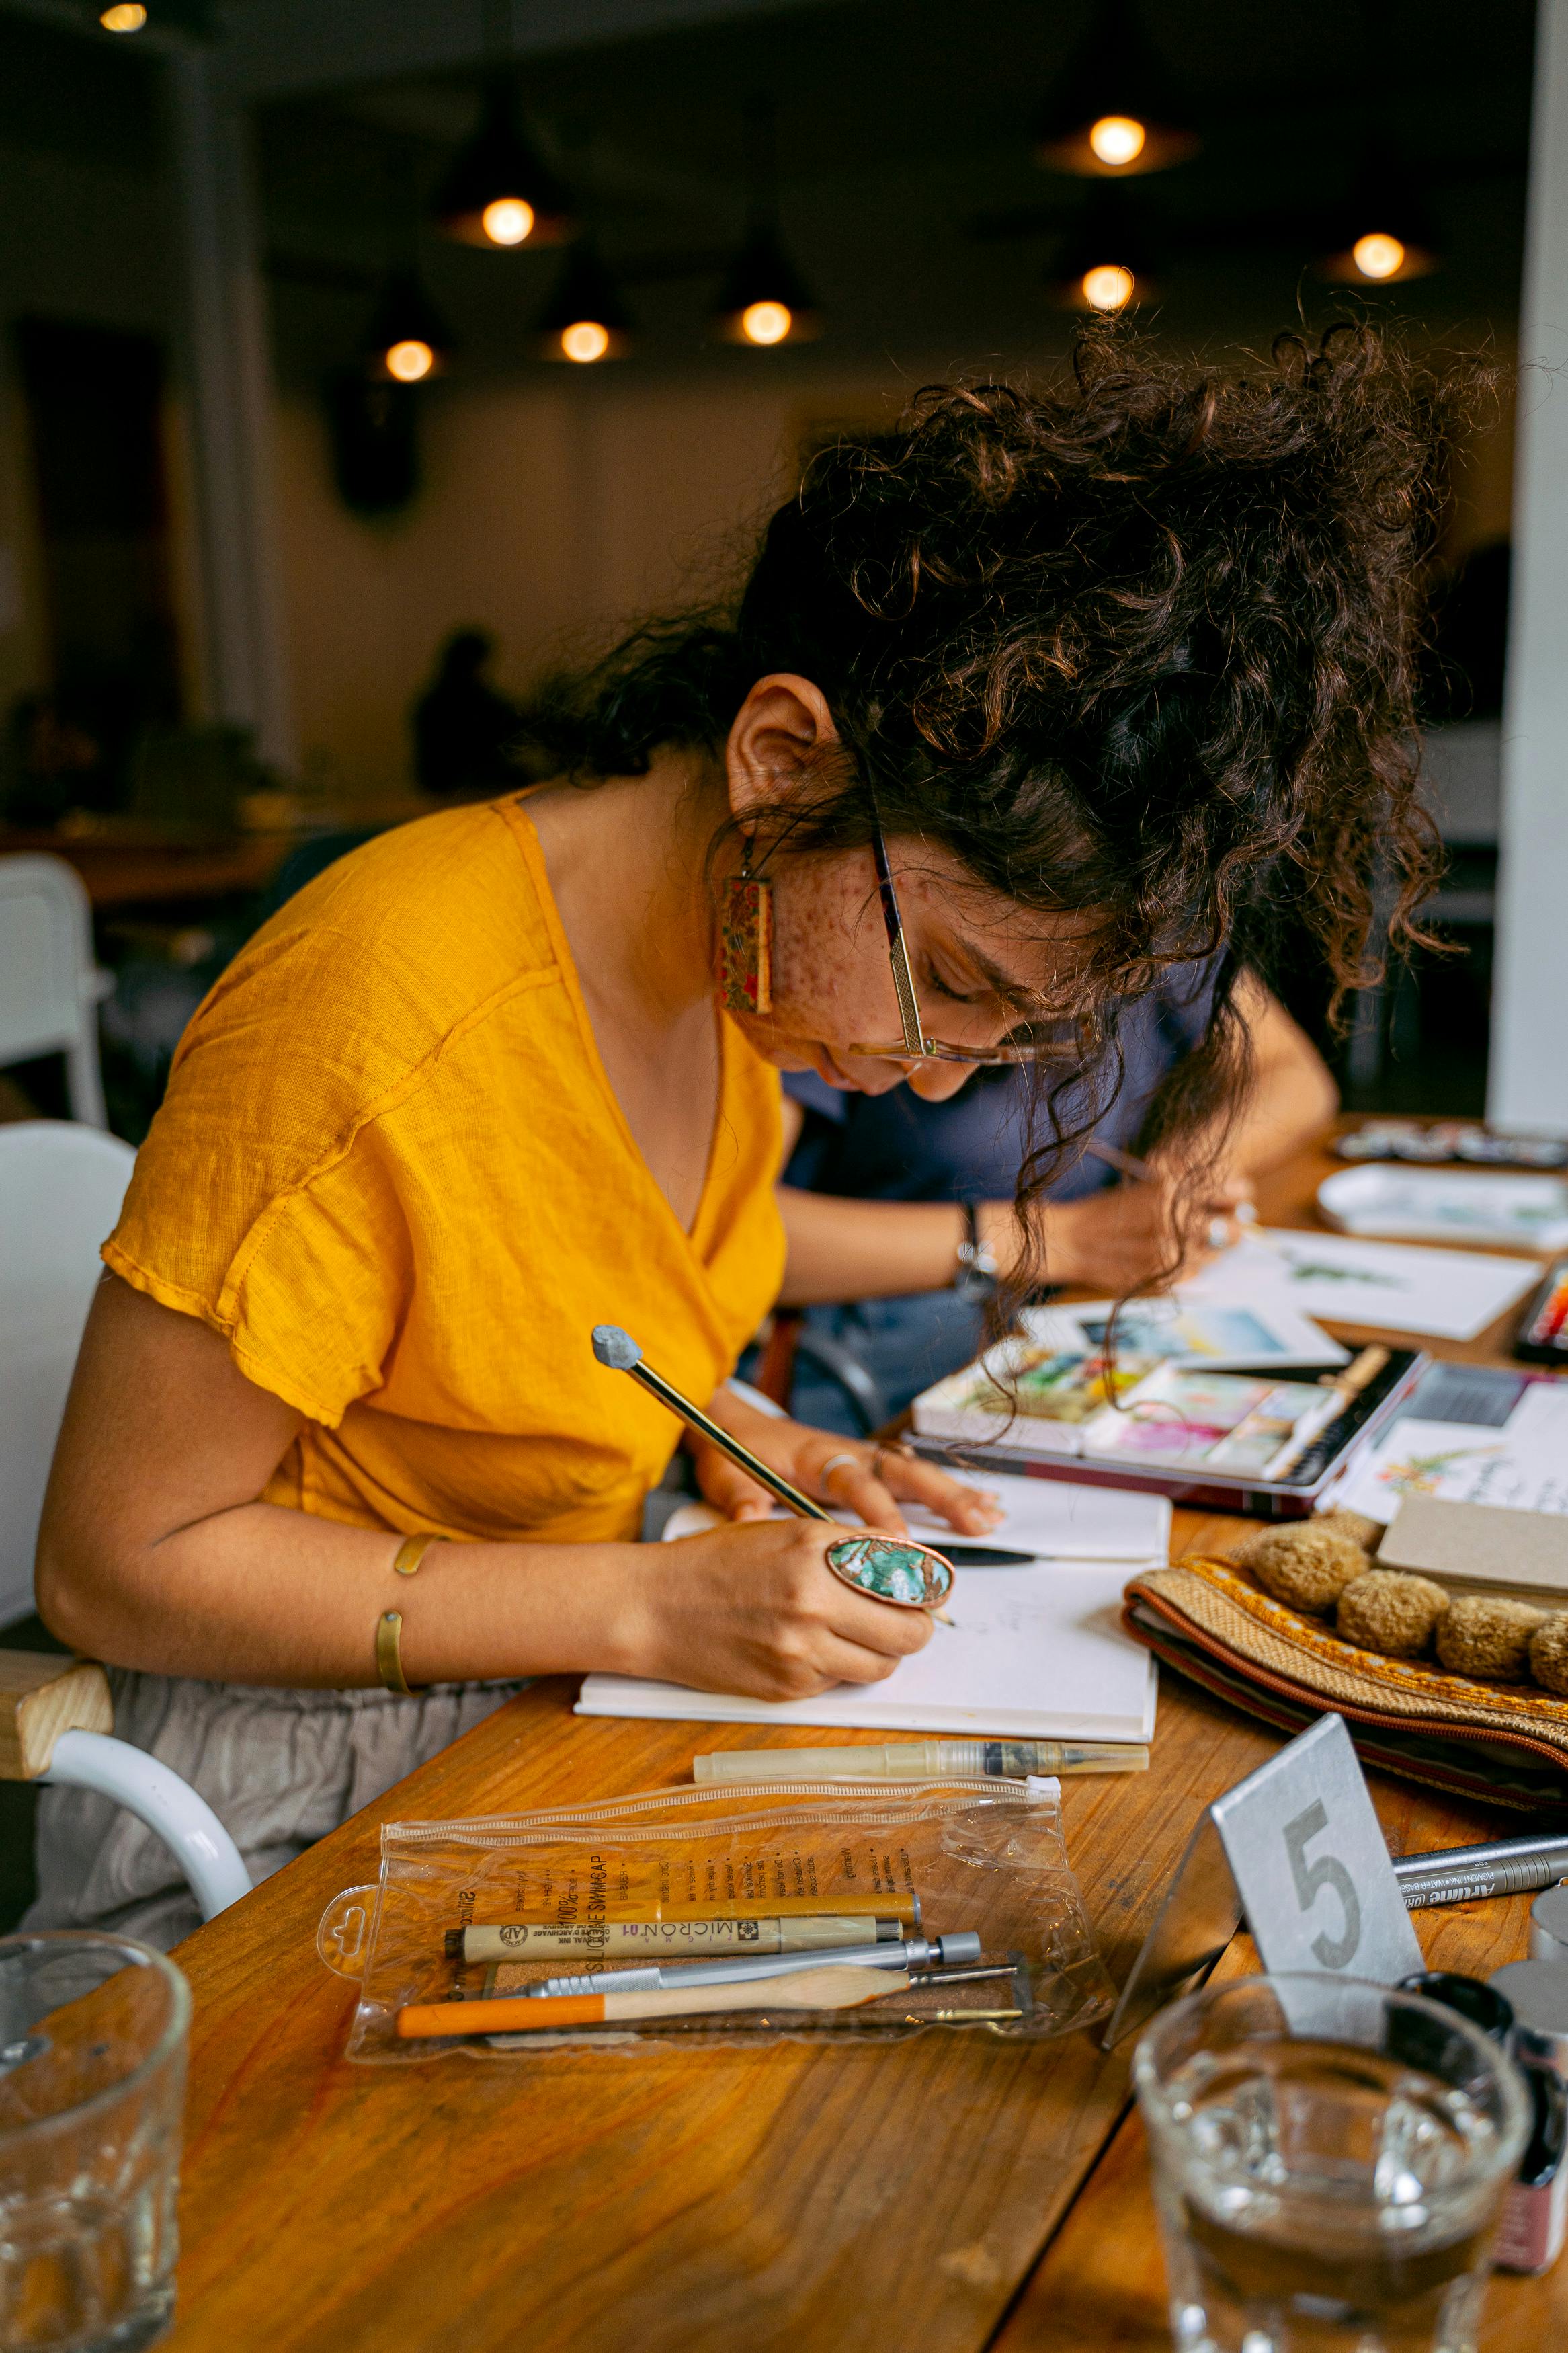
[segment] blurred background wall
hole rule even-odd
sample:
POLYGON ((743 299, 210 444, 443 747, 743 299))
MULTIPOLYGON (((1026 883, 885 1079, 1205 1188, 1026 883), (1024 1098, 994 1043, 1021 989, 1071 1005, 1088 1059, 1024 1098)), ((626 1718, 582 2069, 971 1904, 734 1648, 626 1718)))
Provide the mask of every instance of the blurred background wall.
MULTIPOLYGON (((295 851, 426 807, 411 714, 455 631, 492 641, 484 690, 499 712, 549 662, 591 649, 627 617, 726 590, 763 514, 822 440, 886 424, 921 383, 957 374, 1048 377, 1107 279, 1164 343, 1225 361, 1347 313, 1391 321, 1435 348, 1517 354, 1536 24, 1532 0, 0 0, 0 848, 63 844, 88 881, 113 993, 103 1012, 111 1103, 125 1134, 142 1133, 190 1005, 271 901, 295 851), (497 141, 541 180, 533 235, 500 245, 456 216, 497 141), (718 314, 757 267, 787 276, 789 332, 752 343, 718 314), (1086 126, 1124 104, 1144 118, 1147 149, 1125 167, 1088 152, 1086 126), (574 305, 608 322, 598 357, 562 356, 574 305), (388 373, 395 347, 427 354, 415 376, 388 373), (578 234, 551 242, 552 202, 578 234)), ((1383 1107, 1479 1110, 1486 1087, 1497 887, 1501 708, 1515 448, 1508 383, 1457 459, 1437 578, 1440 653, 1428 692, 1434 793, 1447 797, 1457 871, 1442 918, 1469 954, 1396 976, 1337 1052, 1352 1099, 1383 1107)), ((1280 976, 1321 1030, 1321 976, 1280 976)), ((9 1079, 49 1109, 47 1080, 9 1079)))

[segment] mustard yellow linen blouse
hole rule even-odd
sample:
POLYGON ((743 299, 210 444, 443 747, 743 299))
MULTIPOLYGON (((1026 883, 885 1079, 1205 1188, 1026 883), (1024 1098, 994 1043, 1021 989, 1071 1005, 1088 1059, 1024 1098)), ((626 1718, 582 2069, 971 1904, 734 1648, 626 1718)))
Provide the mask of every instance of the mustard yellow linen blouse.
POLYGON ((680 1435, 673 1418, 630 1381, 596 1365, 588 1335, 601 1321, 626 1324, 662 1371, 700 1400, 724 1378, 778 1292, 784 1243, 772 1189, 780 1145, 778 1081, 721 1013, 721 1105, 692 1233, 681 1228, 635 1145, 603 1068, 531 821, 516 799, 438 814, 377 839, 319 878, 274 917, 220 979, 181 1039, 169 1084, 103 1259, 125 1282, 222 1333, 241 1372, 309 1417, 266 1492, 268 1500, 352 1525, 474 1538, 605 1539, 629 1537, 680 1435))

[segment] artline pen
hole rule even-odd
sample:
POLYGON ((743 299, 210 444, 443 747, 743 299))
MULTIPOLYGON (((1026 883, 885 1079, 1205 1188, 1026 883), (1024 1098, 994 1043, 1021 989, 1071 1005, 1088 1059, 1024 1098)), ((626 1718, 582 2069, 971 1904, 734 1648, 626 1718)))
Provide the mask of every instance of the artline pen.
POLYGON ((1139 1772, 1149 1767, 1148 1746, 1122 1743, 983 1739, 950 1739, 826 1748, 775 1748, 759 1752, 722 1751, 695 1757, 693 1777, 699 1782, 783 1781, 800 1778, 927 1779, 951 1776, 1016 1779, 1064 1774, 1139 1772))
POLYGON ((619 1959, 653 1953, 705 1957, 727 1953, 768 1955, 898 1942, 903 1928, 898 1917, 844 1915, 759 1917, 729 1916, 704 1918, 535 1924, 514 1922, 448 1931, 446 1941, 447 1957, 471 1963, 534 1958, 619 1959))
POLYGON ((528 1999, 559 1998, 591 1993, 630 1992, 703 1985, 737 1984, 793 1975, 801 1970, 832 1967, 855 1967, 914 1973, 981 1962, 982 1941, 975 1932, 954 1932, 930 1940, 919 1938, 877 1946, 858 1946, 809 1955, 752 1957, 737 1956, 706 1962, 556 1976, 528 1990, 528 1999))

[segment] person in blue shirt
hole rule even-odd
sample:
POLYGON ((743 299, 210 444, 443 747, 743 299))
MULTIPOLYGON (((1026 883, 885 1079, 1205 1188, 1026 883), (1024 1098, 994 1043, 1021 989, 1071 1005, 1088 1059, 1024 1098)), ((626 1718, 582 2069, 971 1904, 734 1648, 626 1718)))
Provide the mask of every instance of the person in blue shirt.
MULTIPOLYGON (((956 1095, 931 1102, 903 1084, 880 1096, 838 1091, 813 1071, 786 1075, 784 1169, 780 1197, 790 1243, 784 1303, 805 1309, 794 1359, 789 1407, 799 1419, 862 1436, 984 1345, 988 1265, 1005 1275, 1020 1243, 1013 1200, 1028 1131, 1028 1082, 1016 1067, 980 1070, 956 1095)), ((1137 1154, 1158 1090, 1205 1036, 1224 959, 1174 969, 1160 989, 1125 1008, 1118 1029, 1121 1082, 1092 1124, 1093 1145, 1070 1146, 1037 1210, 1049 1280, 1118 1297, 1173 1265, 1187 1274, 1236 1238, 1258 1177, 1319 1131, 1338 1107, 1333 1082, 1313 1046, 1266 987, 1248 972, 1237 976, 1233 996, 1251 1041, 1252 1091, 1196 1193, 1182 1198, 1179 1167, 1154 1158, 1160 1182, 1138 1181, 1115 1164, 1137 1154)), ((1061 1106, 1063 1129, 1073 1128, 1071 1100, 1061 1106)))

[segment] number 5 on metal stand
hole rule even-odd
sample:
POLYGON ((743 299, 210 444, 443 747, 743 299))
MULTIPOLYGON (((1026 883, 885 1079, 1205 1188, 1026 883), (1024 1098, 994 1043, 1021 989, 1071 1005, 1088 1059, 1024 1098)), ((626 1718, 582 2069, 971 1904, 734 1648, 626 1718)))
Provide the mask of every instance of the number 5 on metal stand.
POLYGON ((1245 1915, 1267 1972, 1327 1972, 1390 1985, 1425 1964, 1344 1719, 1330 1713, 1214 1803, 1200 1820, 1118 2003, 1103 2040, 1108 2049, 1133 2031, 1223 1951, 1245 1915))

